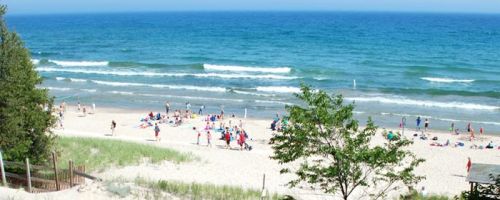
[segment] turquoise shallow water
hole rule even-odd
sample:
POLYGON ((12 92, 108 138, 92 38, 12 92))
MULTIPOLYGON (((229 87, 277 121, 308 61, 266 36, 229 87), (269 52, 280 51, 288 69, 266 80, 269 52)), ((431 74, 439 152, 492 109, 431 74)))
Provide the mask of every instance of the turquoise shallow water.
POLYGON ((292 95, 301 81, 333 93, 342 93, 349 102, 357 102, 356 116, 363 121, 370 115, 382 126, 398 126, 401 117, 406 116, 410 127, 417 116, 430 117, 433 128, 446 129, 452 121, 460 128, 470 122, 477 127, 484 127, 486 131, 500 133, 500 15, 385 13, 272 12, 176 12, 172 13, 141 13, 70 15, 31 15, 7 17, 9 26, 20 34, 31 51, 36 67, 45 79, 43 86, 49 88, 58 100, 87 103, 96 102, 97 106, 161 109, 164 100, 171 100, 178 108, 188 101, 196 107, 206 103, 208 111, 216 111, 222 104, 228 112, 241 113, 246 106, 250 116, 265 117, 284 110, 284 105, 297 102, 292 95))

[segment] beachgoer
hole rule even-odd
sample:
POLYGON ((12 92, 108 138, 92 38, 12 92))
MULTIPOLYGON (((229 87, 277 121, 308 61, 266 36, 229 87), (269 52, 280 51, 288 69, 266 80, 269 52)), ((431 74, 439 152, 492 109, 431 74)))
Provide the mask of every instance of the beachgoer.
POLYGON ((60 128, 64 130, 63 121, 62 115, 61 114, 58 118, 58 121, 60 128))
POLYGON ((231 134, 228 127, 226 127, 226 130, 224 136, 226 143, 226 148, 230 149, 231 134))
POLYGON ((480 127, 480 135, 483 135, 483 131, 484 131, 483 127, 480 127))
POLYGON ((450 132, 452 132, 456 129, 453 128, 455 127, 454 122, 451 123, 450 132))
POLYGON ((419 115, 416 120, 416 129, 417 131, 421 129, 420 128, 421 119, 419 115))
POLYGON ((473 141, 475 138, 475 136, 473 128, 471 128, 470 131, 470 141, 473 141))
POLYGON ((186 104, 186 111, 191 111, 191 105, 188 101, 186 104))
POLYGON ((160 133, 160 129, 157 123, 155 123, 155 127, 154 128, 156 141, 160 141, 161 139, 159 135, 160 133))
POLYGON ((61 111, 66 112, 66 103, 64 100, 61 105, 61 106, 63 110, 61 111))
POLYGON ((244 133, 242 132, 241 131, 239 135, 239 139, 238 141, 240 146, 240 150, 243 150, 245 143, 246 138, 244 133))
POLYGON ((96 110, 96 104, 94 103, 92 103, 92 114, 95 114, 96 110))
POLYGON ((200 141, 201 133, 200 131, 197 131, 196 127, 193 127, 193 130, 196 132, 197 136, 197 143, 195 144, 199 145, 200 141))
POLYGON ((165 102, 165 107, 166 115, 168 116, 170 108, 170 105, 168 101, 165 102))
POLYGON ((425 129, 423 130, 427 131, 429 127, 429 121, 426 117, 424 124, 425 129))
POLYGON ((211 142, 211 135, 210 131, 207 131, 207 146, 212 147, 211 142))
POLYGON ((471 123, 468 123, 467 128, 466 128, 468 133, 470 133, 472 128, 472 127, 471 123))
POLYGON ((112 120, 111 125, 111 135, 114 136, 115 135, 116 123, 114 120, 112 120))
POLYGON ((205 109, 205 105, 201 105, 199 109, 198 114, 201 115, 203 114, 203 110, 205 109))
POLYGON ((221 111, 220 112, 220 119, 223 120, 224 118, 224 107, 222 104, 220 107, 221 111))
POLYGON ((83 115, 86 116, 86 108, 87 107, 83 106, 83 115))
POLYGON ((469 173, 472 163, 470 157, 468 157, 468 161, 466 165, 467 173, 469 173))
POLYGON ((81 105, 79 101, 77 104, 77 110, 80 111, 81 109, 81 105))

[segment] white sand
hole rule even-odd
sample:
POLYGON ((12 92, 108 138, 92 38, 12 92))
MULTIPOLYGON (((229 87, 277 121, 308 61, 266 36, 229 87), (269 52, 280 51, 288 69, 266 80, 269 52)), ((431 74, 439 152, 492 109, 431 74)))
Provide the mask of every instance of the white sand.
MULTIPOLYGON (((219 133, 212 134, 213 148, 206 147, 206 137, 202 135, 200 146, 196 145, 196 135, 192 127, 203 128, 205 123, 202 118, 191 119, 180 127, 174 127, 164 124, 160 124, 162 141, 154 143, 154 133, 152 127, 144 129, 138 128, 140 118, 145 116, 148 111, 143 112, 132 110, 108 109, 99 108, 96 114, 91 114, 84 117, 73 108, 69 108, 64 120, 65 130, 56 129, 55 133, 62 136, 94 137, 127 140, 172 148, 184 152, 190 152, 201 158, 201 161, 179 164, 167 162, 160 164, 145 164, 120 168, 114 168, 101 173, 91 173, 106 180, 111 180, 118 177, 133 180, 138 176, 152 180, 177 180, 185 182, 211 183, 221 185, 231 185, 258 189, 262 187, 262 175, 266 173, 266 188, 271 192, 277 192, 281 194, 288 194, 301 199, 337 199, 333 196, 322 194, 317 191, 285 187, 285 183, 290 180, 291 175, 279 175, 280 165, 275 161, 268 158, 273 152, 267 143, 273 132, 267 128, 272 120, 244 119, 244 127, 252 139, 247 142, 254 147, 253 151, 242 151, 236 150, 236 142, 231 143, 235 150, 228 150, 223 148, 223 141, 218 140, 219 133), (117 122, 116 136, 108 136, 112 118, 117 122)), ((416 169, 417 174, 426 176, 425 180, 418 184, 417 188, 424 186, 429 193, 443 194, 452 196, 468 189, 469 185, 465 182, 467 157, 471 157, 473 162, 477 163, 500 164, 500 150, 482 149, 469 149, 470 144, 485 145, 492 139, 496 145, 500 143, 500 137, 482 136, 482 141, 469 142, 465 140, 465 147, 432 147, 428 144, 434 141, 424 141, 417 139, 410 149, 420 157, 427 160, 416 169)), ((90 182, 85 185, 64 191, 41 194, 29 194, 21 190, 0 188, 0 199, 101 199, 118 198, 105 191, 102 183, 94 183, 90 182)), ((432 136, 439 136, 438 142, 444 143, 448 139, 453 143, 465 138, 464 134, 458 137, 447 133, 439 133, 432 131, 432 136)), ((383 136, 376 136, 376 142, 384 142, 383 136)), ((239 119, 231 119, 235 126, 239 119)), ((407 130, 408 135, 415 133, 407 130)), ((226 125, 230 119, 226 117, 226 125)))

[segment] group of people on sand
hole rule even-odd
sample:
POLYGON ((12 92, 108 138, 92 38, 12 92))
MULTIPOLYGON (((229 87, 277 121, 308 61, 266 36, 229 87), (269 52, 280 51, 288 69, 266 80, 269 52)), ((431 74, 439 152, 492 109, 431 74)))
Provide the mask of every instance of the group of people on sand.
MULTIPOLYGON (((237 124, 233 123, 235 119, 235 115, 233 114, 226 124, 224 116, 224 110, 221 105, 219 114, 208 114, 202 120, 207 124, 202 128, 193 127, 192 129, 196 135, 196 144, 200 146, 203 135, 206 139, 206 144, 208 147, 212 147, 212 134, 221 134, 219 139, 225 141, 225 148, 230 149, 233 141, 235 140, 240 150, 250 150, 253 148, 247 142, 249 136, 247 132, 243 127, 243 121, 239 120, 237 124), (218 123, 218 126, 215 124, 218 123)), ((205 105, 201 105, 198 111, 198 114, 193 113, 191 110, 192 105, 188 102, 185 103, 185 110, 174 110, 173 114, 172 111, 170 102, 166 101, 165 104, 165 114, 163 115, 160 113, 154 114, 151 112, 141 119, 141 123, 138 127, 143 128, 154 127, 154 132, 156 141, 161 141, 160 132, 160 124, 169 124, 174 127, 180 126, 187 120, 196 118, 202 115, 205 109, 205 105)))
POLYGON ((276 114, 270 126, 270 127, 272 131, 276 131, 280 132, 284 130, 288 124, 288 119, 284 117, 282 118, 281 119, 278 113, 276 113, 276 114))
POLYGON ((223 120, 223 116, 221 112, 221 115, 216 115, 210 114, 206 116, 204 120, 206 123, 205 127, 202 130, 198 129, 194 126, 193 129, 196 133, 197 137, 197 141, 196 144, 199 145, 200 143, 200 139, 202 135, 202 131, 203 130, 206 136, 207 140, 207 146, 212 147, 212 133, 220 133, 220 137, 219 139, 225 141, 225 148, 231 149, 231 142, 236 141, 238 146, 240 150, 252 150, 252 146, 247 143, 249 136, 247 132, 243 127, 243 121, 239 120, 238 124, 234 124, 232 119, 229 120, 227 125, 223 120), (219 122, 218 128, 216 125, 215 122, 219 122))
POLYGON ((82 112, 82 117, 86 117, 88 113, 89 114, 95 114, 96 110, 96 104, 94 103, 92 103, 91 108, 92 108, 91 112, 88 111, 87 106, 84 106, 86 105, 80 103, 80 101, 78 101, 77 104, 77 110, 78 112, 82 112))

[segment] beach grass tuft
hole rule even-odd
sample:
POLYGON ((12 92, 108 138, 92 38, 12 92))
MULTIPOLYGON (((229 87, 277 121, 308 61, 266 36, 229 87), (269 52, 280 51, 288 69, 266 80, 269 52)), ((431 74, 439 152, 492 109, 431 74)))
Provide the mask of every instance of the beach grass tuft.
MULTIPOLYGON (((164 192, 183 199, 190 199, 199 200, 204 199, 208 200, 229 199, 239 199, 243 200, 256 199, 260 199, 262 193, 260 190, 250 189, 245 189, 240 187, 232 186, 220 186, 212 184, 206 183, 202 184, 198 183, 187 183, 176 181, 167 181, 163 180, 155 181, 150 181, 140 177, 135 178, 135 184, 139 186, 148 188, 153 190, 157 192, 164 192)), ((283 199, 278 194, 274 193, 275 194, 268 195, 263 199, 273 199, 271 200, 283 199)))
POLYGON ((64 168, 68 166, 68 160, 73 160, 76 165, 85 165, 87 171, 104 170, 112 166, 127 166, 140 164, 146 160, 152 163, 158 163, 165 160, 177 163, 188 162, 193 161, 198 159, 193 155, 188 153, 183 153, 172 149, 159 147, 152 145, 138 143, 126 141, 94 138, 70 137, 58 137, 57 141, 58 157, 59 166, 64 168))
POLYGON ((449 200, 450 198, 444 195, 430 194, 425 196, 421 194, 416 191, 412 191, 405 195, 401 195, 399 199, 402 200, 449 200))

